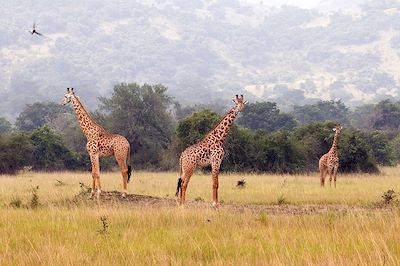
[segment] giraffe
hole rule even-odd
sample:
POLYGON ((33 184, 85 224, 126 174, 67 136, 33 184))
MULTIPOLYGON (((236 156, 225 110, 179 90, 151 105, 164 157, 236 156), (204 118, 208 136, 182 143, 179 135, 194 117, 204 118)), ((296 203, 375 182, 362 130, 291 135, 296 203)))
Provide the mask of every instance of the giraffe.
POLYGON ((227 136, 230 129, 238 113, 242 111, 247 101, 243 101, 243 94, 239 98, 237 94, 234 101, 235 105, 223 118, 200 142, 185 149, 180 156, 180 176, 178 180, 176 196, 179 194, 179 204, 183 205, 185 201, 185 196, 189 180, 197 166, 203 167, 211 165, 212 171, 212 194, 213 200, 212 204, 215 208, 218 203, 218 185, 219 187, 218 177, 220 166, 224 156, 224 150, 222 145, 227 136))
POLYGON ((99 198, 101 193, 100 174, 100 169, 99 158, 104 157, 108 157, 114 155, 119 166, 123 179, 123 189, 122 196, 126 198, 127 190, 127 183, 129 182, 131 174, 130 155, 130 145, 126 138, 117 134, 111 134, 93 120, 82 104, 78 96, 75 95, 73 88, 67 88, 67 94, 64 95, 63 105, 71 103, 75 111, 79 123, 87 139, 87 143, 86 147, 91 159, 92 173, 92 189, 90 198, 93 198, 97 187, 97 198, 99 198))
POLYGON ((339 159, 337 151, 337 147, 339 139, 339 137, 342 127, 338 123, 333 130, 335 133, 331 149, 325 154, 320 158, 319 163, 320 177, 320 181, 321 187, 324 187, 325 180, 325 176, 328 172, 330 176, 329 178, 330 184, 331 185, 332 178, 333 176, 334 182, 334 186, 336 189, 336 178, 337 172, 339 165, 339 159))

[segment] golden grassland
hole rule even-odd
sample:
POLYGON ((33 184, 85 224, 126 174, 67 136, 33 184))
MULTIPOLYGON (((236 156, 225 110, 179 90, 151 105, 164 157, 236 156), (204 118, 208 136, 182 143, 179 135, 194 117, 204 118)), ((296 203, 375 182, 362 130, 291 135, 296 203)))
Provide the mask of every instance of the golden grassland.
MULTIPOLYGON (((190 205, 183 208, 175 206, 158 206, 119 204, 104 204, 100 202, 82 200, 78 202, 71 201, 81 190, 79 183, 91 184, 90 173, 75 172, 45 173, 22 173, 16 176, 0 176, 0 265, 81 265, 85 263, 100 265, 176 264, 181 265, 203 264, 224 265, 230 264, 239 265, 306 265, 323 263, 329 265, 400 265, 400 209, 396 203, 392 207, 377 208, 384 192, 390 189, 400 192, 400 167, 394 168, 383 168, 380 175, 339 175, 336 189, 330 186, 320 189, 318 174, 290 176, 286 175, 224 174, 220 176, 220 199, 225 203, 267 205, 285 203, 291 206, 320 205, 340 205, 349 208, 346 212, 330 211, 297 215, 247 211, 234 211, 222 208, 218 211, 208 208, 195 208, 190 205), (33 188, 38 186, 37 199, 40 207, 32 208, 33 188), (246 179, 246 188, 236 189, 236 181, 246 179)), ((174 173, 133 172, 133 180, 129 185, 129 193, 141 194, 173 199, 178 175, 174 173)), ((188 190, 188 200, 201 199, 211 201, 211 178, 209 174, 196 173, 191 179, 188 190)), ((122 180, 118 173, 104 173, 101 178, 103 190, 121 190, 122 180)))

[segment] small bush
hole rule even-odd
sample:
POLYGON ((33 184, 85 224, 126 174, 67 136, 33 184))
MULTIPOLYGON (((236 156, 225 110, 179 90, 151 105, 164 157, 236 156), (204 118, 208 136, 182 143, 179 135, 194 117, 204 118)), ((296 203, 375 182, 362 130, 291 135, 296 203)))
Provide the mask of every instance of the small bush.
POLYGON ((280 194, 277 199, 277 204, 279 205, 288 204, 288 202, 283 194, 280 194))
POLYGON ((34 209, 38 207, 39 207, 40 203, 38 193, 39 186, 37 186, 32 189, 32 196, 30 204, 30 206, 33 210, 34 209))
POLYGON ((263 212, 259 214, 259 218, 258 219, 260 222, 261 223, 265 225, 266 225, 268 221, 268 217, 266 213, 263 212))
POLYGON ((80 191, 78 195, 79 196, 84 196, 90 194, 92 189, 91 187, 81 182, 79 183, 80 187, 80 191))
POLYGON ((14 197, 11 201, 9 205, 14 208, 21 208, 22 206, 22 200, 18 197, 14 197))
POLYGON ((107 235, 108 233, 109 224, 108 221, 108 217, 104 215, 105 216, 101 216, 100 219, 102 223, 102 228, 97 232, 101 235, 107 235))
POLYGON ((194 201, 199 202, 204 202, 204 199, 200 197, 196 197, 194 200, 194 201))
POLYGON ((398 192, 397 194, 394 190, 391 189, 385 192, 384 193, 381 197, 383 198, 383 202, 386 204, 389 204, 393 202, 397 196, 398 192))

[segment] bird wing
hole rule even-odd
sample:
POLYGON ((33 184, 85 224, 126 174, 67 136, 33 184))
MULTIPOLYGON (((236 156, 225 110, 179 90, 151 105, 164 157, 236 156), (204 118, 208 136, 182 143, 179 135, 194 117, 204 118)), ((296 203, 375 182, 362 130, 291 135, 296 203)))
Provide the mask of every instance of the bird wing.
POLYGON ((36 25, 35 21, 33 24, 33 29, 35 29, 36 25))
POLYGON ((45 36, 44 35, 36 31, 35 32, 35 33, 41 36, 45 36))

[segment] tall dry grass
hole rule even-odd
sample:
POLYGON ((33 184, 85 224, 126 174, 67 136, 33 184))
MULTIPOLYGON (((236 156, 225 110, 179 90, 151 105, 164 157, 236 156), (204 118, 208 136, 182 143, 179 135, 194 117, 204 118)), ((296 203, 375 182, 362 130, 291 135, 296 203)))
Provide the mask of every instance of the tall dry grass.
MULTIPOLYGON (((381 200, 382 193, 390 189, 400 192, 400 167, 394 168, 383 168, 381 174, 366 174, 338 175, 337 188, 330 187, 328 181, 325 188, 320 188, 318 174, 304 175, 230 174, 221 174, 219 180, 220 184, 219 193, 220 200, 227 203, 275 204, 282 197, 286 203, 295 204, 341 204, 353 206, 362 206, 375 203, 381 200), (245 179, 246 186, 243 190, 236 187, 237 180, 245 179)), ((0 202, 6 203, 16 197, 27 200, 31 197, 31 191, 33 187, 39 186, 38 192, 43 202, 69 199, 80 192, 79 182, 91 186, 91 173, 85 172, 36 173, 29 172, 14 176, 0 176, 0 202)), ((133 172, 132 182, 128 186, 129 193, 174 198, 178 173, 137 172, 133 172)), ((189 199, 203 199, 207 201, 211 201, 212 184, 210 175, 199 172, 193 175, 189 183, 187 194, 189 199)), ((108 191, 115 190, 122 191, 122 179, 119 173, 103 173, 101 177, 102 189, 108 191)))
MULTIPOLYGON (((167 264, 182 265, 266 265, 399 265, 400 259, 400 209, 396 207, 389 209, 340 212, 329 212, 322 214, 288 215, 272 215, 267 213, 237 212, 222 210, 163 207, 104 205, 100 203, 58 204, 68 201, 80 192, 79 182, 90 184, 90 173, 23 173, 17 176, 0 176, 0 265, 139 265, 144 264, 163 265, 167 264), (37 193, 40 204, 38 208, 31 208, 32 188, 39 186, 37 193), (9 205, 19 198, 22 204, 18 207, 9 205), (107 227, 103 227, 102 217, 107 227)), ((288 176, 225 174, 220 177, 220 199, 226 202, 261 204, 276 204, 279 198, 296 205, 311 204, 340 204, 348 206, 368 206, 382 200, 381 195, 390 188, 400 192, 400 179, 397 175, 399 168, 384 168, 381 175, 356 175, 338 176, 338 188, 319 188, 318 175, 302 176, 288 176), (235 186, 238 179, 246 179, 246 187, 240 190, 235 186)), ((172 198, 175 191, 177 175, 173 173, 158 173, 136 172, 129 187, 130 193, 172 198)), ((189 184, 188 196, 192 199, 200 197, 206 200, 211 199, 211 179, 209 175, 195 174, 189 184)), ((102 177, 103 190, 121 190, 121 179, 117 173, 104 173, 102 177)))

